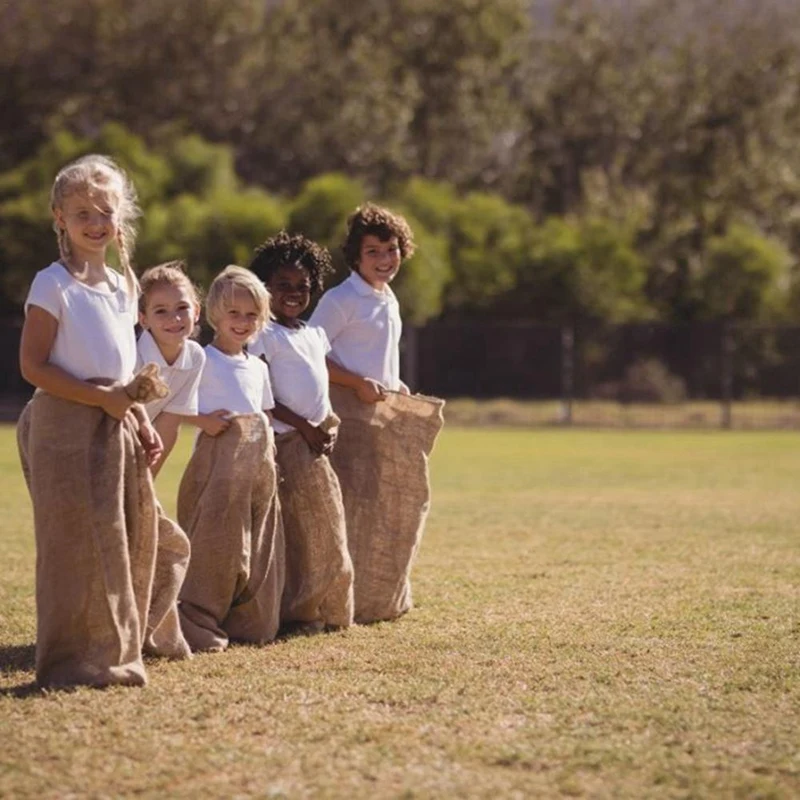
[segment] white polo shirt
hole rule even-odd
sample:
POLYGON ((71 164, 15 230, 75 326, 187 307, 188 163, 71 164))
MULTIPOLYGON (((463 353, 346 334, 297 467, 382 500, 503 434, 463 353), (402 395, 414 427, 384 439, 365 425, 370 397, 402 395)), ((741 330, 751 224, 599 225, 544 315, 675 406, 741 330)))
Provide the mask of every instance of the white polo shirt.
POLYGON ((136 360, 136 342, 134 328, 137 317, 137 297, 129 295, 123 276, 113 270, 105 268, 111 289, 89 286, 80 282, 61 263, 55 262, 35 275, 25 303, 26 314, 31 305, 38 306, 53 316, 59 322, 56 336, 48 362, 58 366, 79 380, 102 378, 126 382, 133 377, 136 360))
POLYGON ((202 347, 194 340, 186 340, 178 357, 173 364, 167 364, 155 340, 149 331, 144 331, 137 342, 137 353, 136 372, 148 363, 156 363, 159 368, 160 376, 168 386, 170 393, 166 398, 155 400, 145 405, 149 418, 153 421, 162 411, 178 415, 195 416, 198 412, 198 390, 202 372, 206 357, 202 347))
POLYGON ((397 298, 388 285, 381 291, 377 291, 355 271, 346 280, 323 295, 310 320, 310 324, 324 328, 331 346, 330 357, 350 372, 379 381, 388 389, 396 390, 400 389, 399 346, 402 327, 397 298))
POLYGON ((203 369, 198 391, 198 408, 200 414, 207 414, 220 409, 225 409, 233 415, 254 413, 272 409, 274 404, 267 365, 254 355, 245 352, 237 356, 230 356, 223 353, 211 344, 205 348, 206 361, 203 369))
MULTIPOLYGON (((318 425, 327 417, 331 410, 328 387, 330 382, 325 357, 331 349, 325 332, 322 328, 303 324, 300 328, 289 328, 271 320, 248 349, 254 355, 264 357, 267 362, 275 399, 313 425, 318 425)), ((277 434, 293 431, 293 427, 277 419, 272 420, 277 434)))

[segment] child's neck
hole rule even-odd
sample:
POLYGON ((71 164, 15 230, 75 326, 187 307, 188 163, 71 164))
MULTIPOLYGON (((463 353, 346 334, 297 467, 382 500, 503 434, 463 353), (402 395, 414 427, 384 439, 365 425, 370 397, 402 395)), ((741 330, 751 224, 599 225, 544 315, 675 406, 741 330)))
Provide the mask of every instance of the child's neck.
POLYGON ((212 341, 213 346, 224 354, 230 356, 239 356, 243 354, 244 350, 242 346, 236 343, 231 343, 224 340, 220 341, 219 337, 215 336, 212 341))
POLYGON ((111 286, 106 270, 105 258, 82 259, 77 256, 73 255, 68 259, 62 259, 62 263, 65 267, 76 280, 88 286, 94 287, 103 284, 107 284, 111 286))
POLYGON ((297 329, 302 327, 302 323, 300 319, 295 317, 291 318, 278 315, 273 316, 274 321, 284 327, 292 329, 297 329))
POLYGON ((174 345, 164 345, 156 340, 155 340, 159 350, 167 365, 172 366, 180 355, 184 346, 184 342, 182 341, 174 345))

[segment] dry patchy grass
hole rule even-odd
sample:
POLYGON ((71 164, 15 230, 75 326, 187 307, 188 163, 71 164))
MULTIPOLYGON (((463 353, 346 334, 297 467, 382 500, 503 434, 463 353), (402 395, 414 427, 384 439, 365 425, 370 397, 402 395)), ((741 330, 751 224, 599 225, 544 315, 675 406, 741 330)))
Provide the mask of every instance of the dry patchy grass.
MULTIPOLYGON (((30 687, 34 625, 30 510, 12 444, 12 430, 0 429, 2 569, 0 608, 0 796, 37 796, 494 797, 569 796, 606 797, 792 797, 800 794, 800 683, 798 676, 800 553, 798 543, 800 448, 794 434, 446 430, 433 458, 434 505, 414 579, 417 608, 403 620, 318 637, 293 639, 261 649, 241 647, 184 663, 151 663, 148 689, 40 693, 30 687)), ((185 442, 159 484, 165 500, 174 498, 185 442)))

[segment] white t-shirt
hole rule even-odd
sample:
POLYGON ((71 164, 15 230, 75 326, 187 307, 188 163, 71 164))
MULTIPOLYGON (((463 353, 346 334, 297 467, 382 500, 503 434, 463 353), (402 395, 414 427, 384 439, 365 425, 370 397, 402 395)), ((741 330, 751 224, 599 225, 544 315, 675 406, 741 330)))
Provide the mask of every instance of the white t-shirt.
MULTIPOLYGON (((305 325, 298 328, 290 328, 275 322, 268 322, 248 350, 254 355, 264 357, 268 363, 274 396, 276 400, 313 425, 319 425, 331 411, 328 388, 329 380, 325 357, 331 348, 323 328, 305 325)), ((292 432, 293 427, 277 419, 272 419, 276 433, 292 432)))
POLYGON ((103 378, 126 382, 133 377, 136 360, 136 342, 134 328, 137 317, 137 298, 128 293, 124 277, 113 270, 106 268, 109 283, 113 289, 89 286, 80 282, 61 263, 55 262, 36 274, 25 302, 25 312, 32 305, 42 308, 58 320, 58 330, 48 361, 81 380, 103 378))
POLYGON ((205 348, 206 361, 203 369, 198 392, 198 408, 200 414, 207 414, 220 409, 226 409, 233 415, 254 413, 272 409, 274 404, 267 365, 254 355, 245 352, 238 356, 230 356, 223 353, 211 344, 205 348))
POLYGON ((144 405, 149 417, 152 421, 163 411, 178 415, 196 415, 198 411, 198 389, 206 357, 202 347, 194 340, 186 340, 178 357, 172 365, 167 364, 155 340, 149 331, 144 331, 137 342, 137 354, 136 371, 148 363, 157 363, 161 376, 171 391, 166 398, 156 400, 144 405))
POLYGON ((382 292, 377 291, 357 273, 353 272, 346 280, 323 295, 310 320, 310 324, 325 329, 331 348, 331 358, 346 369, 360 376, 377 380, 390 390, 400 389, 399 355, 399 345, 402 328, 398 301, 388 284, 382 292))

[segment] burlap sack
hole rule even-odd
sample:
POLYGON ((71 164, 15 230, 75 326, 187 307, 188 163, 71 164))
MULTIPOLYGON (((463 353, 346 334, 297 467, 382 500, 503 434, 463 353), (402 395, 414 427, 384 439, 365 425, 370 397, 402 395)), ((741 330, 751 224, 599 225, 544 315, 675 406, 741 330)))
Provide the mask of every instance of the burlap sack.
POLYGON ((144 647, 144 652, 149 655, 177 659, 191 658, 191 650, 182 632, 178 611, 179 592, 185 577, 190 557, 190 544, 187 536, 176 523, 166 516, 161 506, 157 503, 157 547, 154 577, 144 647))
POLYGON ((150 471, 132 419, 117 421, 98 408, 74 403, 38 391, 24 410, 18 425, 18 440, 23 469, 32 496, 37 551, 36 574, 37 633, 36 652, 36 680, 43 686, 128 684, 141 686, 147 681, 141 655, 154 568, 156 544, 156 504, 150 471))
POLYGON ((327 456, 314 455, 300 434, 295 431, 276 436, 278 470, 280 478, 279 493, 286 549, 286 582, 282 602, 281 623, 319 623, 320 627, 347 627, 353 622, 353 567, 347 547, 344 511, 339 483, 327 456))
POLYGON ((330 460, 340 481, 345 509, 348 545, 354 568, 354 620, 360 623, 394 619, 413 607, 409 574, 422 537, 430 502, 428 459, 443 422, 444 400, 392 392, 385 401, 374 404, 362 404, 351 390, 331 385, 331 401, 335 412, 342 420, 338 438, 330 460))
POLYGON ((201 433, 179 488, 177 521, 189 537, 192 551, 188 570, 180 594, 179 610, 183 632, 193 651, 223 651, 231 640, 262 644, 273 640, 279 628, 280 603, 284 585, 284 545, 277 495, 273 432, 263 414, 235 416, 228 428, 215 438, 201 433))

